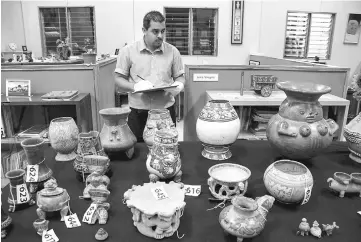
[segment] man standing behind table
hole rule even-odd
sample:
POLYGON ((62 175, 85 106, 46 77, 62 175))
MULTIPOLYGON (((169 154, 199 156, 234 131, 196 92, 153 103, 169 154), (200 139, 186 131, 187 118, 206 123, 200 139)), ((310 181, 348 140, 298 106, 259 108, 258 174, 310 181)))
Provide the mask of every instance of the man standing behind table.
POLYGON ((147 119, 149 110, 167 108, 170 112, 171 117, 174 123, 176 123, 176 117, 174 105, 176 96, 184 89, 185 82, 183 65, 180 53, 177 48, 170 44, 163 41, 165 34, 165 18, 159 11, 151 11, 144 16, 142 30, 144 35, 142 39, 132 44, 129 44, 122 48, 118 56, 115 72, 115 82, 117 87, 124 92, 128 92, 128 100, 131 111, 128 118, 128 125, 137 138, 138 142, 143 142, 143 133, 147 119), (173 85, 178 87, 154 92, 138 93, 132 93, 132 92, 155 87, 168 86, 173 85))

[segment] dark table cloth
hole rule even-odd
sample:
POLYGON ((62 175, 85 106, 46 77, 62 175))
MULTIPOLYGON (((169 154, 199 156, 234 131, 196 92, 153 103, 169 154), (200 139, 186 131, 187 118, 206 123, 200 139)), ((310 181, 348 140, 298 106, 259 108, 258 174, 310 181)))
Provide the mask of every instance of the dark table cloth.
MULTIPOLYGON (((243 241, 268 241, 275 242, 298 241, 302 242, 319 240, 312 236, 303 237, 295 235, 302 218, 306 218, 311 226, 315 219, 320 224, 331 224, 335 221, 340 228, 335 230, 332 236, 324 236, 320 240, 330 242, 361 242, 361 216, 356 213, 361 210, 361 198, 356 195, 346 195, 343 199, 328 189, 327 178, 332 177, 334 172, 340 171, 348 173, 361 172, 361 165, 351 160, 348 156, 347 144, 342 142, 335 142, 322 154, 304 163, 310 169, 314 179, 314 185, 310 201, 306 204, 301 206, 285 205, 275 202, 268 215, 265 228, 260 235, 252 239, 247 239, 243 241)), ((61 242, 80 241, 96 241, 94 237, 97 230, 102 227, 109 233, 108 241, 134 242, 139 241, 157 241, 139 233, 133 224, 131 211, 122 201, 124 192, 133 185, 140 185, 149 181, 149 175, 145 165, 147 149, 145 143, 136 145, 135 156, 132 160, 120 159, 112 160, 111 165, 113 173, 109 189, 111 193, 109 199, 111 205, 107 225, 91 225, 84 223, 78 228, 67 229, 64 222, 60 222, 60 216, 50 218, 49 229, 54 229, 61 242)), ((207 184, 208 168, 222 161, 214 161, 203 158, 201 154, 202 145, 198 142, 180 142, 179 148, 181 153, 183 174, 182 183, 190 185, 202 185, 202 194, 198 197, 185 196, 186 205, 184 214, 181 218, 178 234, 184 236, 180 241, 212 241, 216 242, 227 241, 236 241, 235 237, 225 234, 219 224, 218 219, 221 208, 206 211, 219 203, 207 200, 211 197, 207 184)), ((238 163, 249 168, 252 172, 246 196, 253 198, 267 194, 263 181, 263 175, 266 168, 278 158, 279 154, 271 148, 267 141, 250 141, 238 140, 231 148, 233 155, 230 159, 222 162, 238 163)), ((70 203, 71 211, 77 214, 80 221, 91 202, 77 198, 83 193, 84 184, 77 180, 71 162, 54 162, 55 153, 49 146, 46 151, 46 163, 54 172, 54 176, 58 181, 58 186, 66 188, 71 198, 70 203)), ((41 241, 41 237, 35 231, 32 224, 37 217, 36 210, 38 206, 34 205, 9 214, 13 219, 13 224, 5 242, 41 241)), ((9 192, 9 185, 2 189, 2 207, 7 210, 8 206, 7 199, 9 192)), ((163 239, 163 241, 179 241, 176 233, 171 237, 163 239)))

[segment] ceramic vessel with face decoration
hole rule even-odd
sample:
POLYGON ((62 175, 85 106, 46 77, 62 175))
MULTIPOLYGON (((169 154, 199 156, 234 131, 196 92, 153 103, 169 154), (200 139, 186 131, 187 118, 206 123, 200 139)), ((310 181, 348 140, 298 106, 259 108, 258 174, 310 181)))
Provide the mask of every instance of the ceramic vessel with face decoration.
POLYGON ((318 100, 322 95, 331 92, 331 88, 323 85, 305 82, 299 83, 287 81, 277 83, 277 87, 285 92, 287 97, 282 103, 279 109, 279 113, 273 116, 268 123, 267 132, 267 137, 273 147, 277 148, 280 153, 286 157, 296 160, 303 160, 312 158, 329 146, 332 142, 334 133, 338 130, 338 126, 336 122, 331 119, 325 120, 323 117, 323 112, 322 107, 318 100))

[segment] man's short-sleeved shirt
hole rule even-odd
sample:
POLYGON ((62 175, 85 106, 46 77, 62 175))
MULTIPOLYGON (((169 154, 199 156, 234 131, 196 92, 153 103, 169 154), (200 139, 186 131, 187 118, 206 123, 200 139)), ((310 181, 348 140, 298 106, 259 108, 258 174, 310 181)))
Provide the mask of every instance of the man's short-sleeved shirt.
MULTIPOLYGON (((132 44, 126 46, 122 48, 118 56, 115 72, 123 75, 129 77, 129 82, 135 83, 143 80, 137 76, 139 76, 146 80, 152 82, 155 87, 173 84, 175 78, 176 78, 184 74, 184 69, 180 54, 177 48, 170 44, 165 42, 162 43, 161 47, 153 52, 147 48, 143 39, 132 44)), ((171 107, 175 101, 172 95, 166 95, 166 92, 149 92, 147 93, 129 93, 128 96, 129 106, 133 108, 146 110, 171 107)))

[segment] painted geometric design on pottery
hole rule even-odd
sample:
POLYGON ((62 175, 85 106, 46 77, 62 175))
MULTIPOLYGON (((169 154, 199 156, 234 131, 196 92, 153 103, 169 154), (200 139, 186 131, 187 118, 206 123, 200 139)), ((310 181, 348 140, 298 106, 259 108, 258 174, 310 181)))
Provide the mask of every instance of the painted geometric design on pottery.
POLYGON ((96 155, 97 153, 95 147, 95 140, 91 138, 80 138, 78 147, 79 147, 78 153, 82 154, 83 155, 96 155))
POLYGON ((271 180, 270 179, 266 185, 273 194, 275 194, 275 198, 276 197, 280 199, 285 200, 291 199, 293 192, 294 189, 286 186, 284 185, 278 184, 275 182, 271 180))
POLYGON ((177 170, 177 169, 181 164, 180 160, 179 162, 179 157, 174 157, 174 155, 173 154, 169 154, 164 156, 163 155, 163 159, 161 159, 157 157, 152 157, 151 161, 150 162, 150 166, 154 169, 161 173, 164 177, 170 177, 174 176, 177 170))
POLYGON ((220 108, 213 109, 209 109, 205 108, 200 112, 199 117, 200 120, 206 121, 217 122, 215 121, 222 122, 227 122, 235 120, 238 118, 236 111, 232 108, 233 109, 218 109, 220 108))

